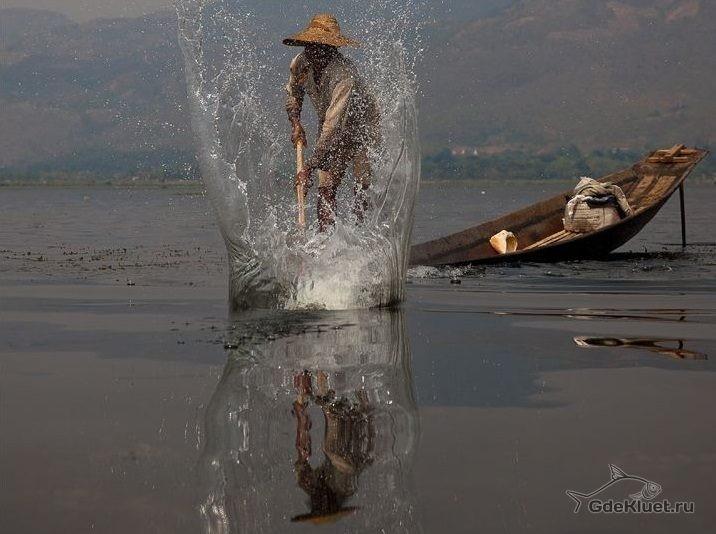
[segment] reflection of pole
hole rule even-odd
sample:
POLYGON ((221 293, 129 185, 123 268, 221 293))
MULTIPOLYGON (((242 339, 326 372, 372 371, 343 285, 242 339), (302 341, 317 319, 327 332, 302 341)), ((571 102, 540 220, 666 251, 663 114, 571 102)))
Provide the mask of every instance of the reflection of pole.
POLYGON ((683 181, 679 187, 680 206, 681 222, 682 245, 682 249, 686 247, 686 226, 685 211, 684 190, 683 181))

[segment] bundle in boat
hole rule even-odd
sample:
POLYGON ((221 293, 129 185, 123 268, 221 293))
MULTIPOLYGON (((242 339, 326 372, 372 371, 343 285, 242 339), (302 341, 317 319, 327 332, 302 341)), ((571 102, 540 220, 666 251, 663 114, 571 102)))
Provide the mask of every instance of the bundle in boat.
POLYGON ((617 209, 612 205, 607 203, 599 205, 594 205, 586 201, 578 202, 574 209, 565 208, 564 227, 565 231, 576 233, 588 233, 611 225, 622 219, 617 209))
POLYGON ((632 210, 622 189, 618 186, 608 182, 600 182, 588 177, 582 177, 574 190, 574 194, 565 207, 563 223, 565 231, 575 233, 585 233, 592 232, 611 225, 632 214, 632 210))

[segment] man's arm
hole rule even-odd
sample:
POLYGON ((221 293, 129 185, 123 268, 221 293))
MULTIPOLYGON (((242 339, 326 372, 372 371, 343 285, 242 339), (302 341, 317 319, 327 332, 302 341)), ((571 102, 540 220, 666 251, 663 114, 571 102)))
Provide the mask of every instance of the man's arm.
POLYGON ((290 68, 290 75, 288 83, 286 87, 287 97, 285 105, 288 117, 292 127, 291 140, 295 147, 299 140, 306 146, 306 137, 300 120, 305 92, 304 85, 307 74, 307 67, 304 59, 300 53, 292 60, 290 68))
POLYGON ((355 84, 353 78, 347 77, 336 84, 331 95, 331 102, 325 116, 321 133, 311 157, 305 165, 310 169, 321 169, 326 162, 333 148, 334 143, 345 126, 351 95, 355 84))

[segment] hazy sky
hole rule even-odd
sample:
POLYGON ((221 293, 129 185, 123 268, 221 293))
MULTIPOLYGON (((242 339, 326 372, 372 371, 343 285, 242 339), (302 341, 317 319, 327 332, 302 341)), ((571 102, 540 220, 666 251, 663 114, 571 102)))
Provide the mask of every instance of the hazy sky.
MULTIPOLYGON (((139 16, 157 11, 161 9, 170 9, 173 5, 173 0, 0 0, 0 7, 21 7, 53 10, 70 16, 80 21, 103 17, 139 16)), ((503 7, 511 4, 515 0, 426 0, 425 4, 431 6, 436 9, 435 14, 439 16, 463 18, 486 14, 496 8, 503 7)), ((281 12, 290 9, 303 14, 308 11, 330 10, 333 5, 331 0, 286 0, 282 2, 278 0, 270 0, 281 12)), ((262 0, 253 0, 247 3, 257 2, 262 0)))
POLYGON ((172 0, 1 0, 2 7, 19 7, 47 9, 63 13, 79 20, 85 20, 99 17, 130 16, 138 16, 172 6, 172 0))

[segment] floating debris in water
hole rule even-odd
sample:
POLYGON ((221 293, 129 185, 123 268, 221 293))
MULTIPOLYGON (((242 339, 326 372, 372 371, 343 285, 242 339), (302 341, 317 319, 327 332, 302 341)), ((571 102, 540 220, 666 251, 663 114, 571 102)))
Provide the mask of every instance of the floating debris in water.
POLYGON ((450 267, 418 266, 413 266, 408 271, 408 283, 416 279, 436 279, 447 278, 451 279, 466 278, 473 278, 485 276, 485 268, 480 266, 450 267))
POLYGON ((676 359, 687 360, 707 360, 708 356, 702 352, 691 350, 685 348, 686 341, 682 339, 633 338, 599 337, 581 336, 577 336, 573 338, 576 345, 583 348, 591 348, 596 347, 642 349, 661 355, 676 359))

